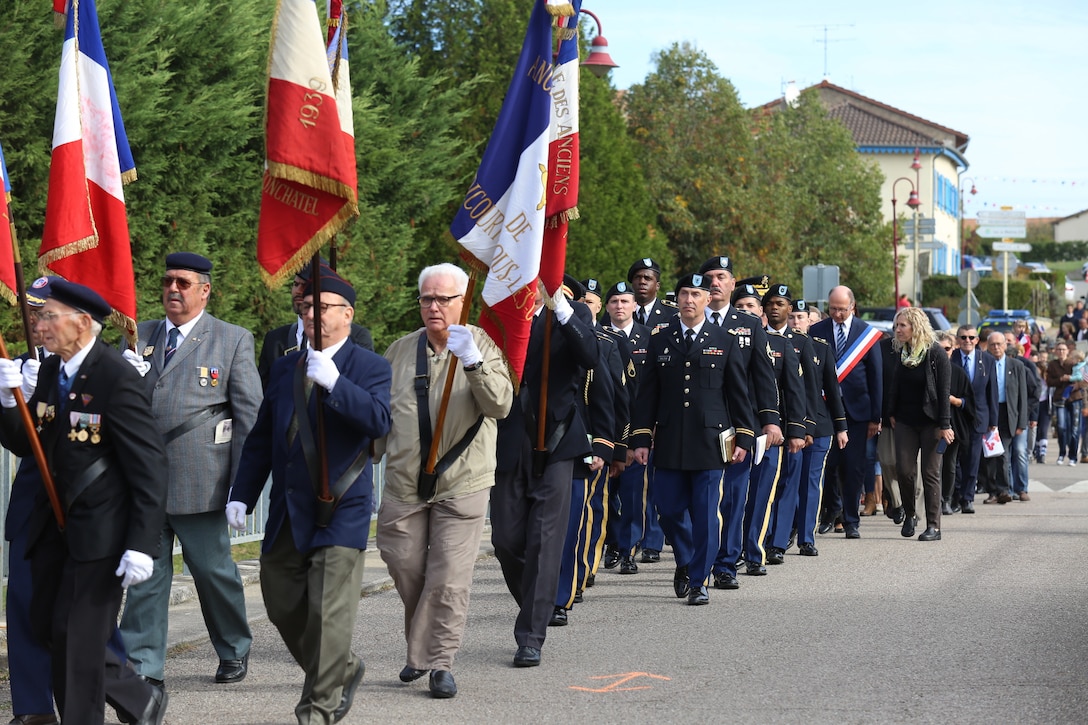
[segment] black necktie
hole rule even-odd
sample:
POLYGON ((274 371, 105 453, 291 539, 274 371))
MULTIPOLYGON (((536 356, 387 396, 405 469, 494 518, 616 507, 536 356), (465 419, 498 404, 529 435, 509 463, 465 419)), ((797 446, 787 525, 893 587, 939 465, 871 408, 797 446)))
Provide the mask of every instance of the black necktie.
POLYGON ((695 337, 694 331, 690 328, 685 331, 685 336, 686 350, 690 351, 693 345, 695 337))
POLYGON ((178 345, 179 330, 176 326, 169 330, 167 343, 164 356, 164 364, 168 362, 176 350, 178 345))
POLYGON ((715 326, 721 326, 721 316, 719 312, 712 312, 711 320, 715 326))
POLYGON ((636 314, 636 318, 639 324, 646 325, 646 317, 643 308, 640 307, 636 314))

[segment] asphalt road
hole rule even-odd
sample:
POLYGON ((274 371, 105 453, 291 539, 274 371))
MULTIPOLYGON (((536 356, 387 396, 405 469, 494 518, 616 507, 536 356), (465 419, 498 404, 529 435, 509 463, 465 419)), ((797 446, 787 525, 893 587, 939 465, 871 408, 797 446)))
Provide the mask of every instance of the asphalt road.
MULTIPOLYGON (((858 723, 1084 723, 1088 694, 1088 464, 1074 467, 1032 466, 1032 502, 977 506, 978 514, 945 517, 942 542, 926 543, 900 538, 899 528, 883 516, 864 518, 858 542, 840 536, 818 536, 819 558, 802 558, 793 551, 765 577, 742 577, 738 592, 711 591, 710 606, 690 608, 671 594, 671 555, 629 577, 607 570, 570 615, 570 626, 550 629, 539 669, 512 668, 514 606, 495 560, 485 556, 478 562, 466 638, 454 671, 461 691, 453 700, 432 700, 425 679, 405 686, 395 676, 404 664, 402 609, 395 591, 382 587, 376 551, 369 556, 371 593, 361 600, 353 646, 367 660, 367 676, 345 723, 621 722, 858 723)), ((196 612, 172 611, 172 641, 190 641, 174 648, 167 664, 170 725, 221 723, 231 725, 290 724, 303 676, 260 611, 258 586, 249 586, 255 640, 249 677, 237 686, 214 685, 216 661, 196 612)))

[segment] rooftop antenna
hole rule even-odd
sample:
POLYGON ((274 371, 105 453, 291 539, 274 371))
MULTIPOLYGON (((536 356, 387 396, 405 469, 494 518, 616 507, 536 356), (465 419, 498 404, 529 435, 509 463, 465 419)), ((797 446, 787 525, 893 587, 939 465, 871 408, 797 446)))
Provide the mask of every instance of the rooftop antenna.
POLYGON ((829 78, 828 45, 835 42, 845 42, 849 40, 853 40, 852 38, 844 39, 829 39, 828 34, 829 30, 841 28, 853 28, 854 24, 825 24, 821 25, 810 25, 801 27, 813 27, 822 29, 822 38, 817 38, 814 42, 823 44, 823 77, 825 80, 829 78))

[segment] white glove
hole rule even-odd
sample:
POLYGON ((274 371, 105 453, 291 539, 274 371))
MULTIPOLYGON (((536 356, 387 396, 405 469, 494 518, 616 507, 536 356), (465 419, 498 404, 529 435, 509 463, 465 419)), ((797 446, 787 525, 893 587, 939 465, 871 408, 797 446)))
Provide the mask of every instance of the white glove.
POLYGON ((563 293, 561 288, 556 291, 552 298, 554 311, 559 322, 565 325, 574 313, 574 310, 569 301, 563 293))
POLYGON ((122 353, 122 357, 132 365, 143 378, 151 368, 151 364, 133 350, 129 349, 125 349, 122 353))
POLYGON ((11 360, 0 358, 0 405, 4 408, 13 408, 17 405, 13 391, 13 389, 21 388, 23 384, 23 377, 20 371, 18 363, 11 360))
POLYGON ((232 528, 238 531, 244 531, 246 528, 246 515, 247 507, 244 503, 237 501, 231 501, 226 504, 225 512, 228 525, 232 528))
POLYGON ((308 352, 307 365, 307 377, 331 393, 338 380, 340 373, 331 357, 323 351, 310 348, 308 352))
POLYGON ((482 355, 474 340, 472 333, 466 326, 458 325, 449 325, 448 330, 449 336, 447 342, 448 349, 459 358, 463 366, 470 367, 475 365, 482 360, 482 355))
POLYGON ((122 588, 142 583, 150 578, 153 571, 153 561, 151 557, 141 552, 133 550, 126 550, 114 575, 122 577, 122 588))
POLYGON ((37 360, 33 358, 28 358, 23 364, 21 370, 23 381, 21 388, 23 394, 24 400, 29 401, 33 396, 37 385, 38 375, 41 363, 37 360))

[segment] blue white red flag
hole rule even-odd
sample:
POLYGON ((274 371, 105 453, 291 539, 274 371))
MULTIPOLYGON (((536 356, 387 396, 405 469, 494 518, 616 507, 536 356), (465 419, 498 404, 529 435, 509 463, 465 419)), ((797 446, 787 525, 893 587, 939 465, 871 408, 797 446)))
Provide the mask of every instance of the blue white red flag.
POLYGON ((270 56, 266 122, 266 165, 263 182, 257 248, 257 256, 265 282, 273 289, 305 264, 316 250, 344 226, 350 218, 358 214, 356 165, 350 101, 350 86, 346 81, 346 44, 339 42, 341 71, 345 74, 334 89, 327 50, 314 0, 279 0, 273 27, 270 56))
POLYGON ((553 293, 561 285, 565 268, 568 222, 578 217, 579 147, 579 50, 577 32, 581 0, 573 0, 573 15, 559 19, 559 44, 552 80, 551 92, 553 104, 549 134, 549 178, 547 190, 546 222, 539 276, 548 292, 553 293))
POLYGON ((0 144, 0 173, 2 173, 2 185, 3 197, 0 201, 0 296, 12 304, 16 303, 18 295, 14 266, 14 245, 16 238, 14 227, 14 221, 10 216, 11 186, 2 147, 0 144))
POLYGON ((882 334, 874 328, 866 324, 864 329, 847 348, 842 357, 836 364, 836 372, 837 378, 840 383, 844 380, 870 349, 880 341, 882 334))
POLYGON ((136 172, 101 39, 94 0, 69 0, 61 62, 45 223, 39 257, 39 266, 67 279, 89 286, 103 296, 113 309, 112 319, 133 340, 135 336, 136 302, 130 239, 122 185, 136 179, 136 172))
POLYGON ((451 235, 463 247, 462 256, 475 273, 485 278, 482 292, 483 308, 479 322, 505 353, 513 376, 521 378, 532 318, 544 230, 552 81, 552 38, 551 19, 542 0, 535 1, 519 60, 476 176, 451 225, 451 235))

